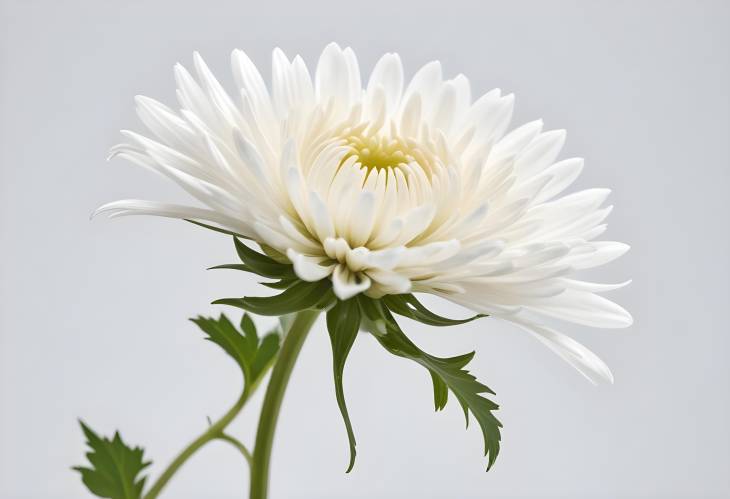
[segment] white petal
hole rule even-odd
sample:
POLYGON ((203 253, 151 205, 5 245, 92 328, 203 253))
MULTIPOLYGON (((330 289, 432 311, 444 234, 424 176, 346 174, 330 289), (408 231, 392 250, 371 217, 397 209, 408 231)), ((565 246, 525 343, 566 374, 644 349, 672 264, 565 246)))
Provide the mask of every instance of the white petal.
POLYGON ((332 238, 336 236, 333 224, 329 213, 325 204, 315 191, 310 192, 309 200, 310 212, 312 219, 312 224, 319 240, 323 241, 328 238, 332 238))
POLYGON ((517 128, 512 131, 494 145, 493 154, 495 158, 514 155, 520 151, 530 143, 540 132, 543 126, 542 120, 537 120, 528 123, 517 128))
POLYGON ((332 275, 333 289, 335 295, 341 300, 346 300, 368 289, 371 284, 370 278, 365 275, 357 274, 352 273, 345 265, 340 264, 336 266, 332 275))
POLYGON ((562 148, 565 141, 566 134, 564 130, 555 130, 543 133, 536 138, 529 144, 527 148, 518 155, 515 161, 515 170, 521 175, 528 177, 541 172, 555 161, 562 148))
POLYGON ((194 63, 199 79, 202 83, 207 93, 215 111, 228 122, 229 126, 235 126, 239 124, 240 120, 240 114, 233 102, 208 67, 198 52, 194 52, 194 63))
POLYGON ((572 184, 580 174, 583 168, 584 162, 583 158, 571 158, 556 163, 549 167, 544 171, 544 175, 548 176, 550 180, 536 197, 533 202, 537 204, 551 199, 572 184))
POLYGON ((376 64, 371 74, 367 88, 367 98, 371 103, 377 88, 382 88, 384 93, 385 98, 386 110, 392 112, 399 103, 403 89, 404 79, 402 64, 398 54, 388 53, 383 56, 376 64))
POLYGON ((323 279, 331 274, 335 266, 334 264, 326 265, 321 265, 325 260, 321 258, 308 257, 299 253, 292 249, 288 249, 286 255, 293 264, 294 270, 298 277, 304 281, 313 282, 323 279))
POLYGON ((414 94, 420 94, 423 104, 430 104, 436 93, 440 89, 442 82, 442 71, 440 62, 436 61, 432 61, 420 68, 413 77, 404 93, 403 102, 407 103, 410 97, 414 94))
POLYGON ((388 294, 399 294, 408 293, 411 289, 411 281, 406 277, 396 272, 376 269, 371 269, 366 272, 373 282, 373 287, 377 287, 388 294))
POLYGON ((560 280, 565 286, 573 289, 595 293, 606 292, 616 290, 624 287, 630 284, 633 281, 629 280, 615 284, 602 284, 564 278, 560 280))
POLYGON ((369 191, 360 191, 357 202, 352 211, 350 219, 350 242, 351 246, 356 247, 361 246, 366 243, 370 236, 375 218, 374 202, 375 204, 374 194, 369 191))
POLYGON ((551 328, 520 319, 510 318, 510 322, 514 322, 533 335, 567 362, 594 384, 600 381, 606 381, 613 384, 614 378, 608 366, 595 354, 573 339, 551 328))
POLYGON ((248 57, 242 50, 234 50, 231 55, 231 63, 234 77, 239 88, 244 90, 252 105, 263 125, 267 127, 269 131, 273 131, 274 122, 272 105, 269 93, 261 75, 256 67, 248 57))
POLYGON ((131 215, 151 215, 171 218, 209 221, 247 237, 252 235, 251 227, 246 223, 215 211, 188 206, 142 200, 128 199, 108 203, 96 209, 92 214, 92 218, 104 213, 108 213, 110 217, 115 217, 131 215))
POLYGON ((318 101, 322 103, 326 102, 330 99, 335 99, 338 105, 348 108, 352 103, 351 99, 355 97, 352 93, 352 83, 356 77, 350 72, 354 70, 352 61, 336 43, 331 43, 325 48, 320 57, 317 66, 315 78, 315 89, 318 101))
POLYGON ((538 313, 575 323, 598 328, 622 328, 629 327, 633 322, 631 315, 624 309, 610 300, 589 292, 570 289, 557 296, 536 300, 525 307, 538 313))
POLYGON ((576 269, 585 269, 592 268, 606 264, 618 258, 627 252, 631 247, 624 243, 607 241, 605 242, 596 242, 590 243, 594 250, 593 252, 571 255, 565 258, 564 262, 576 269))

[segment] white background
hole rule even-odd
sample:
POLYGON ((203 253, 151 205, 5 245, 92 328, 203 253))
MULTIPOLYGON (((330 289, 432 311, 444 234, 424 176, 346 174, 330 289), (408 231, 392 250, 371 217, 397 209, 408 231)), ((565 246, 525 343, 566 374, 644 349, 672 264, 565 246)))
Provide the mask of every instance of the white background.
MULTIPOLYGON (((477 349, 472 371, 496 391, 504 428, 503 451, 494 470, 485 475, 478 427, 464 431, 461 410, 452 402, 443 413, 433 413, 429 376, 419 366, 388 355, 367 335, 357 341, 346 370, 346 391, 359 445, 356 468, 346 476, 347 440, 333 396, 329 344, 321 321, 305 346, 286 398, 273 456, 272 499, 305 498, 670 498, 728 497, 730 460, 728 336, 729 272, 728 260, 729 14, 727 2, 433 2, 234 2, 36 1, 0 0, 0 493, 1 498, 88 498, 71 466, 82 462, 84 449, 76 418, 82 417, 102 433, 120 428, 128 441, 146 446, 156 474, 190 438, 205 428, 205 415, 219 416, 236 397, 240 382, 234 364, 207 342, 186 317, 218 311, 207 303, 218 297, 263 293, 250 277, 203 270, 235 259, 230 240, 182 222, 156 219, 88 220, 97 205, 126 196, 179 201, 184 198, 161 180, 122 161, 103 162, 121 128, 142 129, 133 112, 133 95, 140 93, 174 103, 172 67, 177 60, 190 66, 192 50, 199 49, 222 80, 229 84, 228 56, 232 48, 244 48, 268 74, 270 51, 278 44, 289 54, 301 53, 312 67, 327 41, 353 46, 366 73, 383 51, 399 51, 410 75, 427 60, 441 59, 449 76, 465 72, 477 93, 498 86, 517 95, 515 124, 542 117, 548 128, 568 128, 565 156, 585 156, 587 169, 574 188, 611 187, 615 206, 607 237, 632 244, 631 253, 594 276, 609 283, 634 278, 632 285, 611 295, 634 314, 636 324, 630 330, 592 331, 577 327, 563 327, 602 356, 615 371, 616 385, 593 387, 545 348, 511 326, 489 319, 445 330, 404 322, 405 329, 425 348, 444 356, 477 349)), ((248 477, 242 459, 224 444, 214 443, 194 457, 171 484, 165 498, 244 498, 248 477)), ((233 432, 251 440, 259 398, 233 426, 233 432)), ((458 316, 465 312, 436 302, 437 310, 458 316)))

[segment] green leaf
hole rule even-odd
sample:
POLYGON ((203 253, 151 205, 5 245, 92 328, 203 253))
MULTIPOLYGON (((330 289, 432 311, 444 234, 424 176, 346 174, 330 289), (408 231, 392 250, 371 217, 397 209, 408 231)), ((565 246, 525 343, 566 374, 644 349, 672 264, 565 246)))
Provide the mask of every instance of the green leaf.
POLYGON ((256 273, 254 269, 244 264, 223 264, 221 265, 217 265, 209 268, 206 270, 214 270, 223 269, 243 271, 252 273, 256 273))
POLYGON ((297 281, 293 279, 281 279, 281 280, 270 282, 259 282, 263 285, 272 289, 286 289, 293 285, 297 281))
POLYGON ((382 300, 374 300, 362 295, 358 295, 357 297, 361 312, 363 329, 368 331, 375 335, 383 335, 387 333, 387 318, 386 318, 382 300))
POLYGON ((312 308, 324 308, 335 299, 331 289, 331 282, 325 279, 315 282, 298 281, 279 295, 264 297, 227 298, 217 300, 211 303, 235 306, 259 315, 279 316, 312 308))
POLYGON ((360 324, 360 311, 357 299, 350 299, 346 301, 339 301, 327 314, 327 326, 333 351, 333 367, 336 399, 346 427, 350 450, 350 460, 346 472, 350 472, 354 465, 356 454, 356 442, 344 395, 343 382, 343 376, 346 360, 357 336, 360 324))
POLYGON ((284 254, 265 244, 258 243, 262 250, 264 254, 276 261, 280 263, 291 264, 287 256, 284 254))
POLYGON ((207 335, 206 339, 221 347, 228 355, 234 359, 241 369, 244 375, 246 390, 250 390, 258 383, 278 352, 280 341, 280 336, 276 328, 260 339, 253 321, 247 313, 243 315, 240 326, 240 331, 233 325, 225 315, 221 314, 218 319, 199 316, 191 320, 207 335))
POLYGON ((295 320, 297 316, 296 313, 289 314, 278 316, 279 327, 281 331, 282 337, 286 337, 295 320))
POLYGON ((190 219, 183 219, 186 221, 201 227, 217 232, 229 235, 246 239, 251 239, 242 235, 229 230, 218 227, 197 221, 190 219))
POLYGON ((243 263, 254 272, 265 277, 277 279, 291 279, 296 278, 292 265, 278 262, 270 257, 254 250, 248 247, 236 237, 234 237, 234 242, 237 254, 243 263))
POLYGON ((430 373, 433 382, 435 410, 442 410, 447 403, 449 390, 453 393, 463 409, 468 425, 470 412, 476 419, 482 432, 485 448, 484 453, 488 460, 487 471, 491 468, 499 453, 501 436, 500 429, 502 425, 492 412, 500 407, 480 394, 486 393, 494 395, 492 390, 480 382, 464 368, 474 356, 474 352, 449 358, 436 357, 425 352, 416 346, 401 330, 388 310, 383 310, 387 334, 374 336, 386 350, 395 355, 415 361, 425 367, 430 373))
MULTIPOLYGON (((223 264, 210 267, 206 270, 215 270, 222 269, 242 271, 260 275, 259 273, 252 268, 244 264, 223 264)), ((263 285, 273 289, 285 289, 289 287, 298 280, 292 276, 271 282, 259 282, 263 285)))
POLYGON ((91 467, 79 466, 72 468, 81 474, 82 480, 89 491, 99 497, 114 499, 141 499, 146 477, 139 477, 140 473, 152 462, 143 460, 143 449, 139 447, 131 448, 124 443, 117 431, 112 439, 99 436, 84 423, 80 421, 81 427, 91 450, 86 455, 91 467))
POLYGON ((400 295, 391 295, 385 296, 382 300, 388 309, 395 313, 423 323, 428 325, 437 326, 450 326, 462 324, 487 316, 483 314, 478 314, 465 319, 449 319, 436 314, 427 309, 413 294, 402 294, 400 295))

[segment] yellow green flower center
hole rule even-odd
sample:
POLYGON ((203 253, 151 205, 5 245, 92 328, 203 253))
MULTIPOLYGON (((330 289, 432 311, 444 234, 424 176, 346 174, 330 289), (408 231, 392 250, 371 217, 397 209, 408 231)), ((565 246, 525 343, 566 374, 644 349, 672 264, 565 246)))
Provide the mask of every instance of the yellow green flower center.
POLYGON ((358 162, 370 172, 374 170, 378 171, 389 168, 396 168, 402 165, 407 165, 413 161, 417 161, 417 157, 411 147, 401 139, 382 136, 371 136, 353 135, 346 138, 348 144, 351 148, 351 152, 343 159, 346 159, 352 156, 357 156, 358 162))

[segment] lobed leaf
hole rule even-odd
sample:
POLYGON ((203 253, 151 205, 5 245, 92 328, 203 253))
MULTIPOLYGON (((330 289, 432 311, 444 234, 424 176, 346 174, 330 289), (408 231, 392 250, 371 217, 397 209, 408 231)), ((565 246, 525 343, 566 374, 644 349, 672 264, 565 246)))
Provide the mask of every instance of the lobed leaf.
MULTIPOLYGON (((452 392, 463 409, 468 424, 470 412, 476 419, 482 432, 485 448, 484 453, 488 460, 487 471, 492 467, 499 453, 501 436, 500 429, 502 425, 493 413, 500 406, 481 395, 485 393, 495 395, 492 390, 480 382, 464 368, 474 356, 474 352, 448 358, 436 357, 425 352, 415 345, 405 334, 397 324, 391 313, 385 307, 381 307, 386 333, 374 335, 381 345, 392 354, 415 361, 427 369, 432 377, 434 393, 434 403, 437 411, 445 408, 448 398, 448 391, 452 392)), ((361 303, 368 299, 362 298, 361 303)))
POLYGON ((230 357, 234 359, 244 373, 245 389, 249 390, 258 383, 278 352, 280 339, 277 328, 267 334, 263 338, 259 338, 255 324, 248 314, 243 315, 240 325, 240 331, 233 325, 225 315, 221 314, 218 319, 200 316, 191 320, 207 335, 206 339, 221 347, 230 357))
POLYGON ((114 499, 141 499, 146 477, 139 477, 140 473, 152 463, 143 459, 143 449, 139 447, 132 448, 126 445, 117 431, 112 440, 98 435, 82 421, 79 422, 91 451, 86 454, 91 467, 79 466, 72 468, 80 473, 84 484, 91 492, 99 497, 114 499))

